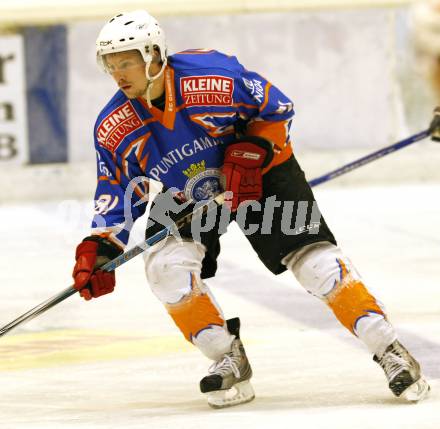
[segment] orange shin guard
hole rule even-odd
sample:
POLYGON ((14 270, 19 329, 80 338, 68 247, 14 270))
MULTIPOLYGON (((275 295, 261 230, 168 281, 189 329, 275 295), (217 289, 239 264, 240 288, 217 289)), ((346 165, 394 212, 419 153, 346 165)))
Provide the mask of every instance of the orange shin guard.
POLYGON ((192 342, 192 339, 202 330, 212 325, 223 326, 225 322, 223 318, 207 293, 202 292, 198 286, 193 274, 192 278, 191 293, 175 304, 167 304, 166 307, 168 312, 173 319, 175 323, 188 341, 192 342))
POLYGON ((334 313, 337 319, 348 329, 354 334, 356 322, 362 317, 366 316, 370 313, 385 315, 374 297, 368 291, 361 281, 352 277, 342 260, 338 259, 341 270, 341 276, 340 281, 336 283, 335 287, 326 298, 327 303, 334 313))

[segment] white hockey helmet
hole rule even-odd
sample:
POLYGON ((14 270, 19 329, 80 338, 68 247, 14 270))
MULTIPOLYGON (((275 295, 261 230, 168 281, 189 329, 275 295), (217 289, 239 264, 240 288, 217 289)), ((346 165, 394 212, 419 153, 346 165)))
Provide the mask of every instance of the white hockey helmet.
POLYGON ((160 53, 160 59, 163 64, 162 71, 167 61, 167 48, 165 34, 157 20, 144 10, 136 10, 136 11, 120 13, 109 20, 104 26, 99 34, 96 43, 97 61, 99 66, 106 72, 106 64, 103 57, 107 54, 131 50, 138 50, 141 54, 146 64, 147 75, 148 79, 148 68, 152 61, 153 57, 154 48, 158 49, 160 53))
POLYGON ((416 46, 419 52, 434 56, 440 56, 440 0, 427 0, 429 1, 420 2, 415 5, 413 9, 413 15, 414 37, 416 46))

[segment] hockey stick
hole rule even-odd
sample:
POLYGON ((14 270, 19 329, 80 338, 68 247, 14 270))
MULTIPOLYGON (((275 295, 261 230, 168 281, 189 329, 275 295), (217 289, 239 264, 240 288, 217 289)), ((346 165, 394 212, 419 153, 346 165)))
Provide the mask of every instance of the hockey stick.
MULTIPOLYGON (((206 213, 211 211, 222 205, 225 199, 225 193, 222 193, 206 203, 198 207, 193 211, 179 218, 172 224, 166 227, 136 246, 102 266, 101 269, 107 271, 112 271, 135 257, 143 252, 148 248, 156 244, 174 232, 191 223, 192 219, 199 217, 206 213)), ((23 314, 16 319, 1 328, 0 329, 0 337, 6 334, 16 327, 23 323, 32 319, 48 310, 77 292, 78 292, 72 285, 58 294, 47 300, 23 314)))
POLYGON ((357 160, 351 162, 337 169, 309 181, 309 185, 313 187, 333 179, 337 177, 369 163, 373 161, 396 151, 421 140, 429 136, 430 134, 430 129, 427 129, 408 138, 376 151, 357 160))
MULTIPOLYGON (((193 218, 216 208, 222 204, 226 195, 223 193, 198 208, 194 211, 177 220, 176 223, 166 227, 142 243, 136 246, 104 265, 101 269, 108 271, 112 271, 141 253, 149 247, 159 242, 169 235, 176 229, 178 230, 185 225, 189 224, 193 218)), ((346 173, 416 142, 430 136, 430 128, 406 139, 381 149, 361 158, 319 177, 309 181, 309 185, 313 187, 346 173)), ((19 325, 36 317, 64 300, 77 292, 77 291, 72 285, 55 296, 40 304, 22 315, 0 329, 0 337, 4 335, 19 325)))

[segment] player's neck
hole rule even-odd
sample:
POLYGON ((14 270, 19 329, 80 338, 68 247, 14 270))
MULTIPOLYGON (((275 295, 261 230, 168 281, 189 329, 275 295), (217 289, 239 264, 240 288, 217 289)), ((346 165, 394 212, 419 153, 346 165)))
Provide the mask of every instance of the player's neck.
MULTIPOLYGON (((150 99, 152 100, 156 99, 160 97, 164 94, 165 89, 164 78, 164 73, 162 73, 158 78, 153 81, 152 86, 150 92, 150 99)), ((145 97, 146 96, 142 97, 145 98, 145 97)))

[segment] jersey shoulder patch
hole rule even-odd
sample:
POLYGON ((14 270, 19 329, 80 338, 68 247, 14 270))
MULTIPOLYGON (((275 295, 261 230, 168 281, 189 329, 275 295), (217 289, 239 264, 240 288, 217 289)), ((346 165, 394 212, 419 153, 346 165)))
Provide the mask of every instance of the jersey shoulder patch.
POLYGON ((234 80, 239 74, 241 66, 235 57, 229 56, 214 50, 189 50, 178 53, 172 56, 170 62, 175 72, 176 80, 176 84, 186 107, 213 106, 230 106, 233 104, 234 80))
POLYGON ((102 111, 98 117, 95 127, 95 137, 98 145, 114 153, 125 137, 143 125, 142 121, 129 99, 128 100, 122 92, 118 92, 102 111))

